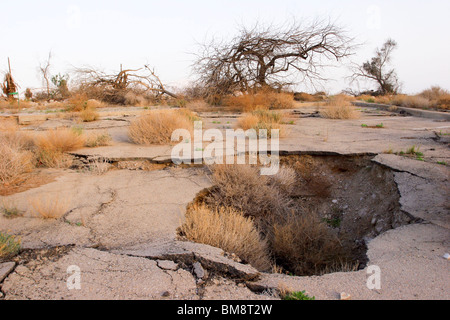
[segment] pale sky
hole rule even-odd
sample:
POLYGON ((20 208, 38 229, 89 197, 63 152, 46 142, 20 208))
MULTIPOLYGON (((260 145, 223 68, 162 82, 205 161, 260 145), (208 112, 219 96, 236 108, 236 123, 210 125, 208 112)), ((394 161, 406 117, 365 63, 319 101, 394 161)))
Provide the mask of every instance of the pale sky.
MULTIPOLYGON (((363 45, 351 59, 356 62, 367 61, 389 36, 398 42, 398 49, 394 51, 392 64, 396 68, 404 93, 416 93, 432 85, 439 85, 450 90, 450 18, 450 1, 446 0, 400 0, 384 1, 342 0, 338 1, 324 0, 309 1, 297 0, 189 0, 143 1, 85 0, 61 1, 51 0, 29 1, 21 0, 7 1, 1 0, 0 29, 2 33, 0 56, 0 71, 7 71, 7 57, 11 58, 13 74, 21 87, 22 92, 28 87, 37 88, 42 86, 37 70, 40 61, 44 61, 51 49, 53 56, 52 74, 71 72, 74 66, 79 67, 88 65, 108 71, 117 71, 121 63, 129 69, 148 64, 155 67, 163 82, 172 86, 182 86, 195 78, 191 70, 197 43, 211 37, 230 39, 235 33, 239 24, 252 25, 256 22, 271 24, 282 24, 294 17, 298 20, 317 17, 334 19, 363 45)), ((336 93, 350 86, 344 78, 350 74, 348 68, 344 66, 337 69, 327 70, 322 75, 335 80, 324 83, 324 89, 331 93, 336 93)), ((296 90, 307 90, 300 83, 296 90)))

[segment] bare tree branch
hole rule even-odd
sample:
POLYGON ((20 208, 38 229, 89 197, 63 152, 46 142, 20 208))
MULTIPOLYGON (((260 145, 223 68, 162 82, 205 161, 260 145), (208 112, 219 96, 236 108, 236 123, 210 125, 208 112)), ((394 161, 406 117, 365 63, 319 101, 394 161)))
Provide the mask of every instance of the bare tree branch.
POLYGON ((353 47, 351 38, 347 36, 345 31, 329 21, 317 20, 306 26, 295 22, 283 28, 254 26, 251 30, 242 26, 238 35, 229 42, 219 42, 212 40, 201 45, 201 51, 197 56, 194 68, 199 77, 199 82, 214 92, 224 94, 264 87, 284 87, 293 83, 289 80, 294 73, 302 73, 304 80, 311 80, 323 79, 320 74, 321 68, 325 66, 324 60, 339 60, 352 54, 353 47))

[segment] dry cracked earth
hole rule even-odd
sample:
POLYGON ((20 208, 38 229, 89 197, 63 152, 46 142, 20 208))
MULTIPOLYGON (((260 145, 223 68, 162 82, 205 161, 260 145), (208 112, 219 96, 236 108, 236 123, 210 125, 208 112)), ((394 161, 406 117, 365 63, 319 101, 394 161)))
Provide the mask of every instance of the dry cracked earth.
MULTIPOLYGON (((315 108, 303 108, 289 111, 294 124, 288 126, 288 136, 280 140, 281 155, 343 156, 363 156, 392 173, 398 193, 398 207, 406 223, 384 225, 364 239, 367 247, 367 262, 362 269, 350 272, 336 272, 319 276, 303 277, 259 272, 250 265, 243 264, 232 254, 210 246, 183 241, 177 237, 177 229, 182 223, 186 207, 201 190, 212 186, 208 174, 202 166, 175 166, 170 163, 171 146, 136 146, 127 139, 127 127, 130 120, 142 112, 138 108, 103 110, 99 121, 83 125, 86 131, 107 130, 114 139, 111 146, 79 150, 73 153, 79 166, 69 170, 45 169, 40 174, 51 178, 0 199, 14 204, 25 214, 12 220, 0 215, 0 231, 18 235, 22 238, 22 252, 12 259, 0 262, 0 299, 279 299, 278 290, 283 287, 293 291, 304 291, 317 299, 339 299, 343 291, 355 299, 449 299, 450 277, 449 261, 443 257, 450 249, 448 189, 449 168, 436 162, 449 162, 449 122, 401 115, 364 107, 362 118, 357 120, 329 120, 318 117, 315 108), (30 200, 38 197, 58 198, 69 207, 63 218, 56 220, 40 219, 28 213, 30 200), (395 151, 405 150, 413 145, 419 146, 425 161, 387 153, 388 148, 395 151), (381 289, 368 289, 369 266, 378 266, 381 271, 381 289), (109 170, 99 175, 85 169, 90 159, 102 158, 109 170), (74 275, 80 275, 79 287, 70 286, 74 275), (372 126, 383 122, 383 128, 363 128, 361 124, 372 126)), ((72 125, 70 121, 47 116, 19 115, 18 119, 24 130, 37 131, 72 125)), ((238 114, 218 112, 201 113, 205 128, 232 129, 238 114)), ((344 214, 348 206, 343 199, 334 199, 344 214)), ((353 214, 354 224, 358 223, 358 214, 353 214)), ((362 218, 368 212, 360 212, 362 218)))

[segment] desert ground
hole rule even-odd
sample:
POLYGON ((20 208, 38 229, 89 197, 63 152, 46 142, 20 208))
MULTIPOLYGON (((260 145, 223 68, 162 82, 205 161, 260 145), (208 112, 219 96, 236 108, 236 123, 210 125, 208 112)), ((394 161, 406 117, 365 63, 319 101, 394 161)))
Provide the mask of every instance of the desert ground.
MULTIPOLYGON (((201 164, 172 164, 170 144, 141 145, 131 142, 128 133, 130 122, 151 110, 140 107, 99 108, 97 121, 79 123, 50 112, 31 112, 0 115, 1 121, 16 123, 20 132, 37 135, 53 129, 77 126, 85 133, 101 132, 109 134, 112 140, 107 146, 83 148, 67 152, 74 162, 67 168, 37 168, 22 183, 2 189, 1 203, 14 207, 20 214, 14 217, 0 216, 0 231, 20 237, 21 249, 17 255, 0 260, 0 299, 239 299, 279 299, 283 290, 294 292, 302 291, 318 300, 325 299, 447 299, 450 291, 448 258, 443 257, 450 249, 450 224, 448 198, 450 123, 446 113, 432 112, 412 116, 404 112, 360 105, 361 116, 357 119, 339 120, 322 118, 319 113, 320 106, 299 105, 284 112, 288 120, 285 125, 286 134, 279 139, 281 164, 305 157, 321 164, 320 174, 330 182, 330 193, 313 203, 316 209, 339 214, 339 232, 347 232, 357 244, 359 265, 349 270, 330 270, 321 274, 300 276, 274 270, 260 271, 231 252, 180 237, 179 229, 184 220, 187 206, 206 190, 214 186, 208 166, 201 164), (63 215, 56 219, 44 219, 31 210, 37 198, 44 207, 46 201, 57 202, 63 207, 63 215), (370 266, 378 266, 381 271, 381 288, 369 289, 367 284, 370 266), (78 266, 81 275, 80 288, 69 289, 70 266, 78 266)), ((234 128, 242 113, 210 109, 196 114, 202 120, 204 129, 215 128, 222 131, 234 128)))

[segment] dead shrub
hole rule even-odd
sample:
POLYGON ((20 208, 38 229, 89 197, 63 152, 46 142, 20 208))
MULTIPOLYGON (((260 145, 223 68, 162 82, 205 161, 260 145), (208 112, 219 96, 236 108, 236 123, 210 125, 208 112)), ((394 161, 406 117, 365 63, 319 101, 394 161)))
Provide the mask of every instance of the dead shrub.
POLYGON ((260 176, 259 169, 255 166, 239 164, 223 164, 211 166, 214 190, 203 199, 207 205, 211 207, 230 207, 242 212, 247 217, 252 217, 258 219, 257 224, 263 218, 273 215, 282 215, 288 210, 291 203, 290 199, 286 196, 275 186, 271 184, 268 176, 260 176))
POLYGON ((315 196, 325 198, 330 196, 330 192, 331 184, 326 177, 320 174, 320 169, 321 163, 317 162, 311 156, 305 155, 297 158, 293 157, 288 160, 287 167, 292 169, 295 171, 297 179, 297 184, 293 191, 299 194, 306 195, 315 196))
POLYGON ((125 95, 125 103, 126 105, 143 107, 146 106, 150 105, 150 103, 146 98, 146 97, 140 94, 136 93, 132 91, 128 91, 125 95))
POLYGON ((298 177, 296 172, 293 168, 289 167, 281 167, 277 173, 276 175, 270 176, 271 184, 275 185, 278 188, 283 192, 289 195, 293 193, 296 187, 298 181, 298 177))
POLYGON ((187 210, 185 221, 179 230, 180 235, 184 236, 189 240, 209 245, 220 248, 227 252, 236 254, 243 261, 249 263, 254 267, 261 271, 265 271, 270 270, 271 264, 267 248, 267 243, 261 239, 258 231, 250 218, 244 217, 242 213, 232 208, 217 207, 216 209, 212 210, 205 206, 193 206, 187 210))
POLYGON ((279 93, 265 90, 255 93, 247 93, 237 96, 230 96, 225 98, 225 105, 233 107, 237 107, 240 111, 249 112, 253 111, 257 109, 290 109, 294 107, 294 99, 293 94, 287 93, 279 93))
POLYGON ((90 132, 85 135, 85 141, 84 146, 91 148, 110 145, 112 140, 111 136, 106 132, 90 132))
MULTIPOLYGON (((258 166, 242 165, 215 165, 211 167, 212 174, 211 178, 213 187, 198 197, 193 207, 200 205, 218 211, 222 208, 228 208, 238 212, 246 218, 250 218, 262 238, 267 242, 265 251, 270 258, 264 260, 271 260, 278 266, 297 275, 311 275, 341 264, 347 261, 347 254, 336 235, 319 216, 298 204, 295 200, 298 195, 314 196, 323 191, 312 181, 315 181, 328 191, 329 182, 318 179, 311 171, 317 165, 307 157, 299 163, 297 168, 290 163, 281 168, 275 176, 260 176, 258 166)), ((208 226, 196 227, 203 222, 212 223, 202 216, 198 216, 200 223, 189 225, 191 229, 208 229, 208 226)), ((216 222, 216 226, 204 231, 211 237, 220 232, 213 228, 228 229, 216 222)), ((210 245, 219 246, 211 241, 210 245)), ((197 237, 192 237, 191 240, 196 241, 197 237)), ((245 247, 245 243, 241 242, 240 245, 245 247)))
POLYGON ((330 100, 325 108, 320 111, 321 116, 328 119, 356 119, 360 117, 360 113, 356 110, 354 106, 352 106, 349 98, 345 96, 340 95, 334 97, 330 100))
POLYGON ((45 133, 38 136, 35 141, 37 148, 37 158, 39 163, 44 166, 49 167, 63 168, 71 166, 71 157, 65 154, 65 152, 72 151, 83 147, 85 142, 85 138, 79 130, 65 128, 63 129, 56 129, 50 130, 45 133))
POLYGON ((420 96, 430 101, 436 101, 440 99, 443 96, 450 94, 450 92, 438 86, 433 86, 428 89, 422 91, 419 95, 420 96))
POLYGON ((11 182, 23 174, 29 172, 33 169, 34 165, 34 156, 32 152, 25 149, 23 143, 19 141, 12 140, 10 135, 8 138, 2 135, 0 137, 0 182, 3 184, 11 182))
POLYGON ((210 105, 205 101, 202 99, 195 99, 197 100, 188 101, 186 105, 186 108, 193 111, 197 112, 201 112, 210 111, 211 109, 210 105))
POLYGON ((426 98, 419 96, 405 96, 403 100, 401 106, 411 108, 417 108, 426 109, 430 108, 431 104, 429 100, 426 98))
POLYGON ((260 130, 267 130, 267 136, 270 137, 272 136, 271 130, 279 130, 279 137, 283 137, 286 133, 285 129, 282 125, 284 121, 283 120, 283 115, 278 112, 261 109, 257 109, 251 113, 245 115, 238 119, 237 126, 243 130, 254 129, 259 134, 260 130))
POLYGON ((441 109, 448 110, 450 110, 450 94, 444 94, 439 97, 437 101, 437 107, 441 109))
POLYGON ((73 96, 69 99, 68 110, 73 111, 77 111, 77 112, 85 110, 89 99, 86 93, 82 92, 78 92, 78 93, 71 95, 73 96))
POLYGON ((335 265, 345 259, 346 254, 338 238, 315 213, 305 212, 301 214, 292 214, 285 217, 284 221, 274 221, 273 226, 273 237, 271 247, 276 263, 293 272, 298 275, 312 275, 317 273, 331 265, 335 265))
POLYGON ((315 102, 322 101, 323 99, 321 95, 314 95, 303 92, 297 92, 294 94, 294 98, 296 101, 305 102, 315 102))
POLYGON ((131 123, 129 130, 130 139, 137 144, 171 144, 171 136, 174 130, 179 129, 185 129, 191 132, 193 131, 192 114, 185 113, 187 111, 171 110, 152 110, 131 123))
POLYGON ((40 218, 47 219, 59 219, 69 210, 71 200, 66 197, 62 197, 59 195, 40 195, 42 196, 32 198, 29 202, 32 209, 32 213, 36 216, 40 218))
POLYGON ((85 109, 81 111, 79 115, 81 120, 84 122, 90 122, 98 120, 99 116, 99 114, 94 107, 86 107, 85 109))

